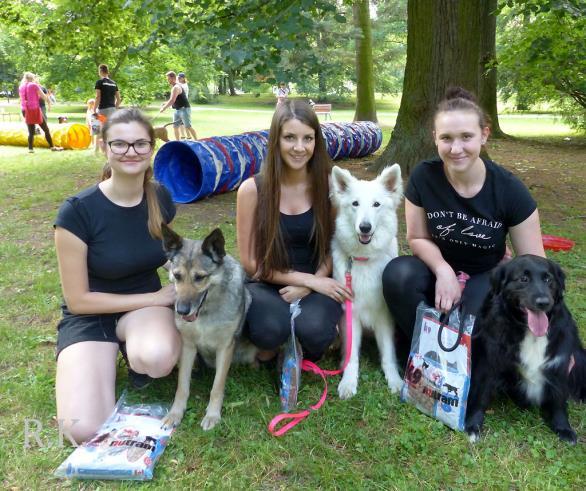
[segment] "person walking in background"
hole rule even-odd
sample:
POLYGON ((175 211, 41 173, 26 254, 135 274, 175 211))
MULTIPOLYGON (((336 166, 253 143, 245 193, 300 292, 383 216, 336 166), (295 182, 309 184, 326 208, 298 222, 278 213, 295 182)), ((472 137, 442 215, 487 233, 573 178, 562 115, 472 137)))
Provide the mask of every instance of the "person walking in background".
POLYGON ((39 86, 41 90, 45 95, 45 98, 40 98, 39 103, 45 122, 48 122, 47 111, 51 111, 51 98, 50 100, 48 89, 42 85, 41 86, 40 80, 38 75, 35 75, 35 81, 39 86))
POLYGON ((40 100, 46 100, 46 96, 39 85, 35 81, 35 75, 30 72, 25 72, 19 87, 19 93, 21 104, 22 114, 28 127, 28 143, 29 153, 34 153, 33 145, 35 133, 35 125, 39 125, 43 131, 47 142, 51 150, 56 151, 64 150, 54 145, 51 136, 47 123, 40 106, 40 100))
POLYGON ((99 153, 101 139, 100 138, 102 123, 101 119, 105 117, 96 113, 95 104, 95 99, 92 98, 87 101, 86 119, 86 123, 90 132, 93 147, 96 155, 99 153))
POLYGON ((286 100, 290 92, 290 89, 286 86, 285 82, 280 82, 278 86, 274 89, 274 93, 277 99, 277 101, 276 105, 278 106, 286 100))
POLYGON ((100 79, 96 81, 95 88, 96 92, 95 101, 96 112, 103 115, 108 118, 120 107, 121 98, 117 84, 113 80, 109 78, 109 68, 105 63, 98 66, 100 79))
MULTIPOLYGON (((182 72, 178 73, 177 78, 178 82, 183 90, 188 101, 189 99, 189 88, 185 74, 185 73, 182 72)), ((180 132, 182 139, 188 139, 190 138, 184 125, 183 125, 181 126, 180 127, 180 132)))
POLYGON ((194 138, 192 139, 197 140, 197 135, 191 124, 191 108, 185 92, 181 85, 177 80, 177 74, 173 71, 169 71, 166 75, 168 83, 172 88, 169 99, 163 104, 159 112, 161 113, 170 106, 175 110, 173 117, 173 126, 175 138, 176 140, 180 140, 179 128, 183 123, 188 133, 194 138))

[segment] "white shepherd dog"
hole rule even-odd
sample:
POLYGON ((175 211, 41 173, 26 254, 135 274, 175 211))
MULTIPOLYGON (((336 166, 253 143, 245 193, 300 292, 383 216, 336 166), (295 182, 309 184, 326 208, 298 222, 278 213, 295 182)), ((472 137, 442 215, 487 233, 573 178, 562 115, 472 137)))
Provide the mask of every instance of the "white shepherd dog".
MULTIPOLYGON (((337 281, 344 283, 348 260, 352 258, 352 288, 354 297, 352 313, 352 344, 351 357, 338 388, 339 397, 346 400, 357 393, 359 367, 359 355, 363 328, 374 331, 381 359, 382 368, 390 390, 397 393, 402 385, 402 379, 398 373, 394 342, 394 323, 384 300, 382 290, 382 272, 389 261, 398 255, 396 208, 400 205, 403 190, 400 165, 395 164, 384 169, 378 177, 371 181, 357 180, 348 171, 335 166, 332 170, 332 201, 337 209, 336 228, 332 243, 333 275, 337 281)), ((342 336, 342 353, 345 353, 345 316, 339 325, 342 336)))

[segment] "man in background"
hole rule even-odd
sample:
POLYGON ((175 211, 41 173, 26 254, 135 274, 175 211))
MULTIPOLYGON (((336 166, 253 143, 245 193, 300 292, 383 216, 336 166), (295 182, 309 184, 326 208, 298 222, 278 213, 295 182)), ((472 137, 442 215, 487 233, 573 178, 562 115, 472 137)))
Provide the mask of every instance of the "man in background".
POLYGON ((100 79, 96 82, 95 87, 96 92, 95 101, 96 112, 103 115, 108 118, 119 108, 121 100, 119 91, 117 85, 113 80, 109 78, 109 70, 107 65, 101 64, 99 67, 99 73, 100 79))
POLYGON ((179 129, 182 123, 188 132, 196 141, 197 137, 196 133, 191 124, 191 108, 186 94, 180 83, 178 83, 176 74, 173 70, 166 73, 167 80, 172 89, 169 99, 161 106, 160 113, 161 113, 170 106, 175 110, 173 116, 173 126, 175 138, 176 140, 180 140, 180 134, 179 129))

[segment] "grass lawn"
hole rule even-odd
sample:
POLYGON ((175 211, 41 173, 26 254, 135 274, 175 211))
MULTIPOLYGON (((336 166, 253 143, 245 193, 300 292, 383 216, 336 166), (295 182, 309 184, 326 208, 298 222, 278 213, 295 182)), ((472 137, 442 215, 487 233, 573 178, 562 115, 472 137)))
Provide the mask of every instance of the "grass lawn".
MULTIPOLYGON (((279 410, 274 370, 233 367, 227 384, 222 423, 206 434, 200 427, 214 373, 204 369, 193 378, 188 411, 156 469, 155 480, 143 486, 150 489, 319 489, 586 489, 586 407, 570 402, 570 419, 581 440, 575 448, 564 444, 543 424, 537 410, 522 411, 506 400, 495 401, 488 417, 483 440, 471 446, 466 437, 425 416, 387 392, 373 341, 364 345, 358 396, 346 402, 336 397, 337 379, 331 380, 328 401, 322 409, 280 440, 269 435, 265 426, 279 410)), ((4 347, 0 352, 0 478, 3 489, 89 489, 134 489, 134 483, 110 483, 95 481, 80 485, 54 479, 51 472, 70 454, 71 448, 59 448, 54 399, 54 350, 61 295, 52 237, 52 223, 62 199, 96 182, 103 162, 89 150, 54 153, 42 149, 29 156, 25 147, 0 147, 0 340, 4 347), (24 448, 24 431, 26 419, 36 419, 41 423, 43 447, 24 448)), ((510 116, 503 117, 500 124, 519 139, 491 142, 490 154, 522 177, 539 203, 544 232, 573 238, 577 243, 572 252, 551 254, 567 272, 567 300, 586 340, 586 230, 584 226, 586 141, 577 137, 553 117, 510 116)), ((272 111, 271 103, 250 102, 237 106, 194 106, 194 125, 201 137, 268 128, 272 111)), ((202 237, 215 225, 222 226, 230 253, 235 253, 234 209, 235 192, 179 207, 174 227, 189 237, 202 237)), ((145 402, 172 401, 176 382, 175 374, 132 396, 145 402)), ((322 382, 316 377, 305 374, 299 398, 303 407, 315 403, 322 391, 322 382)), ((380 111, 387 142, 394 119, 392 107, 380 111)), ((126 368, 118 369, 117 393, 127 386, 126 368)), ((350 109, 334 110, 334 119, 351 120, 354 111, 350 109)), ((330 355, 323 365, 334 368, 338 356, 330 355)))

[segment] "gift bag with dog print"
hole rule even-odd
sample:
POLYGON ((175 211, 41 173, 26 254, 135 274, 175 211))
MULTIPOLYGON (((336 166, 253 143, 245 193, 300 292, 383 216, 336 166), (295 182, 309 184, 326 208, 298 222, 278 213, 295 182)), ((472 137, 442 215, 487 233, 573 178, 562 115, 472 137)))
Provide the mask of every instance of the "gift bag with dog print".
POLYGON ((467 314, 463 320, 461 310, 457 305, 449 314, 443 314, 421 302, 417 308, 416 321, 400 399, 413 404, 424 413, 435 418, 456 430, 464 431, 467 398, 470 384, 471 366, 471 338, 475 317, 467 314))

